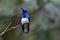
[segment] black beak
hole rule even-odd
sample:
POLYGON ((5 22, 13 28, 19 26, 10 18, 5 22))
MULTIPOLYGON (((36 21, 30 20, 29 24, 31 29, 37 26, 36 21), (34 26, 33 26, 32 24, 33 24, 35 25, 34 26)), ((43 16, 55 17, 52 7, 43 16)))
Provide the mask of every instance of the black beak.
POLYGON ((22 7, 21 10, 24 10, 22 7))

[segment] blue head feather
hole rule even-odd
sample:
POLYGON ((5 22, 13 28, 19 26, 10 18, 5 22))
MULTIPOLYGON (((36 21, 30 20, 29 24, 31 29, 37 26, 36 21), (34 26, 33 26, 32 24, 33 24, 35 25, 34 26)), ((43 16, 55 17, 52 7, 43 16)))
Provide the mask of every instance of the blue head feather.
POLYGON ((22 18, 28 18, 29 16, 27 10, 22 10, 22 16, 21 14, 22 18))

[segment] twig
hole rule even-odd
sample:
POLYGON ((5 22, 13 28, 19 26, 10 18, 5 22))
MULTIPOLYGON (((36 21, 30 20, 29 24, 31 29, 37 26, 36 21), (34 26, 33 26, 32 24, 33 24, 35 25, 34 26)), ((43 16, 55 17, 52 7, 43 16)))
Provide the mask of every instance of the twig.
POLYGON ((7 30, 6 32, 16 28, 19 28, 21 26, 19 25, 12 27, 7 30))
POLYGON ((10 22, 6 29, 1 33, 0 32, 0 36, 4 34, 7 30, 11 24, 11 22, 10 22))
POLYGON ((10 23, 6 29, 1 33, 0 32, 0 37, 2 35, 8 31, 9 31, 16 28, 20 27, 20 25, 15 26, 10 28, 9 27, 11 23, 10 23), (9 28, 9 29, 8 30, 8 28, 9 28))

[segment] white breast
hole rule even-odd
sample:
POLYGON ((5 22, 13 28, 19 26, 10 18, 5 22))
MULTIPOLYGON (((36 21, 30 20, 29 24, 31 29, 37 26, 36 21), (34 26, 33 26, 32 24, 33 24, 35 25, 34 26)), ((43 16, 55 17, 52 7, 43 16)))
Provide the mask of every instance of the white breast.
POLYGON ((21 21, 22 24, 29 23, 29 22, 28 18, 22 18, 21 21))

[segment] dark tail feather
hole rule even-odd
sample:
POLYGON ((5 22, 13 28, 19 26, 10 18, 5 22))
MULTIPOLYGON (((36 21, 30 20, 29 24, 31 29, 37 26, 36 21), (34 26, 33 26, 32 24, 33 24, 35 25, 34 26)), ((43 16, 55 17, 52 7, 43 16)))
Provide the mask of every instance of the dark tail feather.
POLYGON ((29 24, 28 22, 28 26, 27 29, 29 33, 29 24))
POLYGON ((22 25, 22 29, 24 33, 24 25, 22 25))

